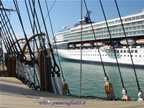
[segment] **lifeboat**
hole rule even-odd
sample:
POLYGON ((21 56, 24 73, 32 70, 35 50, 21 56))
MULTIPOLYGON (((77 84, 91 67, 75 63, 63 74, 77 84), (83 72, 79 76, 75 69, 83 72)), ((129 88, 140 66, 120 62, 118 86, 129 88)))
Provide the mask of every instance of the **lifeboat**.
POLYGON ((79 43, 75 44, 76 47, 80 47, 81 45, 81 43, 79 43))
POLYGON ((83 43, 83 46, 87 46, 85 47, 91 46, 91 43, 83 43))
POLYGON ((94 42, 94 46, 102 46, 106 44, 103 42, 94 42))
POLYGON ((138 44, 144 44, 144 39, 137 39, 136 42, 138 44))
POLYGON ((69 44, 69 47, 72 48, 75 46, 73 44, 69 44))
POLYGON ((120 44, 124 45, 128 45, 126 44, 130 45, 134 45, 135 44, 135 40, 131 39, 123 39, 125 40, 121 40, 120 43, 120 44))

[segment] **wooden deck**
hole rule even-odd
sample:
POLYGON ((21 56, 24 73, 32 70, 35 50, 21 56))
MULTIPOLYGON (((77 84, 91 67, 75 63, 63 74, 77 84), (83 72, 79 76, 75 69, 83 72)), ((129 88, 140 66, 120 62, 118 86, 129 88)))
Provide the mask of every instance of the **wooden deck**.
POLYGON ((62 96, 58 96, 54 94, 45 92, 35 91, 30 89, 20 81, 19 80, 15 78, 5 77, 0 77, 0 108, 44 108, 57 108, 59 107, 64 108, 68 107, 73 108, 110 108, 144 108, 144 102, 130 102, 112 101, 106 101, 94 99, 81 99, 70 97, 62 96), (81 101, 81 105, 80 103, 81 101))

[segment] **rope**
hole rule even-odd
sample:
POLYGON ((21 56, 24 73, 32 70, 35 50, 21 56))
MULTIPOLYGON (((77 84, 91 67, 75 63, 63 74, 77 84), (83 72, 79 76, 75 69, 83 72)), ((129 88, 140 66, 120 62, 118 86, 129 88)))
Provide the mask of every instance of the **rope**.
MULTIPOLYGON (((18 0, 13 0, 17 13, 21 26, 25 37, 26 41, 28 44, 27 43, 29 51, 31 60, 32 60, 33 64, 35 63, 35 55, 34 55, 28 42, 28 40, 24 27, 20 13, 19 8, 17 1, 18 0)), ((34 69, 34 78, 35 80, 35 76, 36 74, 36 78, 38 82, 38 86, 39 85, 38 76, 37 78, 35 67, 34 69)), ((35 87, 35 84, 34 85, 35 87)))
MULTIPOLYGON (((8 21, 8 23, 12 31, 12 33, 16 41, 17 41, 17 38, 11 24, 7 14, 4 10, 5 15, 7 19, 6 25, 8 21)), ((17 42, 18 47, 23 57, 22 59, 26 59, 26 58, 21 48, 19 43, 17 42)), ((3 4, 1 4, 2 8, 4 8, 3 4)), ((0 12, 3 14, 3 11, 0 12)), ((1 2, 3 1, 0 0, 0 1, 1 2)))
POLYGON ((103 6, 102 2, 103 1, 99 0, 102 11, 106 24, 107 28, 110 38, 111 43, 113 47, 114 54, 116 61, 116 62, 118 69, 121 81, 123 89, 124 88, 125 90, 125 88, 122 76, 119 63, 118 64, 118 59, 116 53, 116 52, 113 41, 112 42, 112 37, 110 32, 110 28, 109 28, 107 20, 103 6))
POLYGON ((8 53, 8 47, 6 43, 4 38, 2 36, 3 35, 1 29, 0 30, 0 34, 1 36, 6 50, 8 53))
MULTIPOLYGON (((34 17, 35 15, 34 14, 35 14, 35 12, 33 13, 33 21, 34 21, 34 24, 32 25, 32 22, 30 16, 27 5, 26 0, 25 0, 26 9, 27 9, 28 16, 33 35, 35 35, 35 31, 34 28, 36 28, 36 30, 37 30, 36 26, 35 26, 35 20, 34 20, 34 17), (35 26, 35 27, 34 26, 35 26)), ((38 45, 35 38, 34 38, 34 40, 36 44, 36 47, 38 51, 38 45)), ((34 9, 35 10, 35 9, 34 9)))
MULTIPOLYGON (((20 13, 19 8, 17 1, 18 0, 13 0, 17 13, 21 26, 26 40, 27 43, 28 41, 28 40, 24 27, 20 13)), ((29 44, 28 42, 28 48, 30 53, 30 57, 32 61, 33 60, 34 54, 33 54, 29 44), (32 55, 33 55, 33 56, 32 57, 32 55)))
POLYGON ((40 0, 38 0, 38 3, 40 11, 42 18, 44 26, 46 32, 46 36, 50 50, 54 64, 53 70, 55 71, 53 72, 59 73, 60 70, 56 62, 53 51, 50 41, 48 32, 44 18, 43 12, 41 7, 40 0), (57 66, 57 71, 56 69, 57 66))
MULTIPOLYGON (((10 40, 8 39, 8 36, 7 36, 8 35, 6 29, 4 26, 3 29, 1 31, 3 30, 4 33, 6 36, 5 36, 5 39, 7 41, 7 44, 8 44, 8 49, 11 46, 11 43, 10 40)), ((16 53, 16 51, 14 47, 13 50, 11 49, 11 54, 12 54, 12 56, 15 56, 15 54, 14 53, 16 53), (13 53, 14 52, 14 53, 13 53)))
MULTIPOLYGON (((1 21, 4 26, 3 25, 3 30, 4 28, 6 35, 7 33, 7 37, 6 37, 9 42, 9 46, 10 44, 11 46, 14 41, 12 37, 12 33, 11 35, 10 30, 6 23, 7 23, 5 19, 3 14, 0 15, 2 21, 1 21), (2 15, 2 16, 1 17, 1 15, 2 15), (10 37, 11 37, 11 38, 10 39, 10 37)), ((16 46, 14 48, 14 52, 17 53, 18 53, 18 50, 16 46)))
POLYGON ((46 7, 49 19, 49 21, 52 33, 55 46, 57 55, 58 56, 58 60, 61 72, 63 81, 65 82, 64 73, 62 67, 62 65, 60 61, 60 57, 58 51, 58 49, 56 45, 56 41, 54 36, 54 32, 51 19, 50 14, 49 7, 48 9, 48 4, 47 0, 45 0, 46 7))
MULTIPOLYGON (((57 0, 53 1, 53 3, 50 9, 49 10, 49 14, 51 12, 56 2, 56 1, 57 0)), ((46 20, 49 15, 48 14, 45 18, 45 22, 46 20)), ((41 25, 42 28, 43 24, 43 22, 41 25)), ((45 0, 46 2, 48 1, 46 0, 45 0)))
MULTIPOLYGON (((37 35, 39 33, 38 30, 39 27, 40 34, 41 32, 42 34, 41 29, 39 26, 39 22, 36 10, 35 8, 35 17, 37 22, 38 28, 36 25, 36 29, 37 35)), ((42 48, 44 47, 41 42, 40 40, 44 39, 42 37, 38 37, 41 49, 42 48)), ((28 0, 29 2, 28 1, 30 9, 31 10, 31 14, 33 14, 32 6, 30 0, 28 0)), ((28 6, 27 8, 27 12, 29 13, 28 6)), ((25 0, 26 6, 27 4, 26 0, 25 0)), ((32 2, 33 2, 33 1, 32 0, 32 2)), ((30 16, 29 15, 29 17, 30 17, 30 16)))
MULTIPOLYGON (((100 51, 100 50, 97 43, 96 44, 98 50, 98 54, 99 53, 102 66, 104 72, 104 76, 108 79, 108 75, 107 75, 103 61, 100 51)), ((94 30, 91 19, 89 14, 88 14, 88 18, 89 18, 92 30, 92 31, 94 35, 95 40, 97 40, 94 30)), ((87 6, 86 1, 84 0, 84 4, 86 8, 87 13, 90 13, 89 12, 87 6)))
MULTIPOLYGON (((1 29, 1 34, 3 34, 2 37, 3 40, 7 49, 7 53, 9 48, 9 43, 7 41, 4 36, 5 32, 4 34, 2 30, 1 29)), ((11 48, 9 54, 11 52, 12 54, 13 50, 11 48)))
POLYGON ((124 36, 125 36, 128 49, 130 56, 130 57, 134 71, 135 76, 137 84, 138 90, 138 91, 142 91, 141 90, 138 79, 135 67, 134 63, 130 49, 128 46, 128 40, 126 34, 126 33, 123 22, 121 16, 118 5, 116 0, 114 0, 115 2, 115 3, 117 10, 120 20, 121 24, 124 34, 124 36))
MULTIPOLYGON (((81 23, 81 40, 80 53, 80 98, 82 95, 82 33, 83 27, 82 29, 83 24, 82 26, 82 20, 81 23)), ((83 17, 83 0, 81 0, 80 6, 81 8, 80 12, 81 14, 81 20, 83 17)))

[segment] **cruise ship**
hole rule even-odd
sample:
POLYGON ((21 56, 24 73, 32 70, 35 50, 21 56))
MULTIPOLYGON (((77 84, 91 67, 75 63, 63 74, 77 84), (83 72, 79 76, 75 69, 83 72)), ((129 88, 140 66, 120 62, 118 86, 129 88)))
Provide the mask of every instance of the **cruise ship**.
POLYGON ((120 64, 127 65, 132 65, 132 59, 133 61, 135 66, 144 66, 144 10, 139 13, 131 15, 123 16, 122 19, 123 25, 124 23, 124 28, 126 32, 126 37, 125 37, 120 18, 116 18, 107 20, 108 24, 110 30, 111 38, 110 37, 107 26, 105 21, 95 22, 90 22, 90 19, 86 16, 82 19, 77 22, 73 27, 63 27, 63 30, 59 31, 60 32, 55 33, 54 38, 55 39, 54 43, 54 47, 57 47, 57 49, 59 56, 65 59, 73 60, 77 61, 81 60, 85 62, 90 62, 101 63, 100 55, 102 57, 102 61, 105 63, 112 64, 116 64, 116 58, 118 59, 118 63, 120 64), (81 38, 81 26, 82 28, 82 41, 81 38), (116 52, 116 56, 115 58, 114 52, 116 52), (94 38, 94 34, 95 32, 95 36, 94 38))

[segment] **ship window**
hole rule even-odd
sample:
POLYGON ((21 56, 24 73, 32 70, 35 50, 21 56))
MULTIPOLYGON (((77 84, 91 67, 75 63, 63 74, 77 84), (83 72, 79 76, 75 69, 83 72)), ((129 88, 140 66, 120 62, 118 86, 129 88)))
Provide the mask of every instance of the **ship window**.
POLYGON ((141 57, 141 55, 138 56, 141 57))
POLYGON ((139 16, 136 16, 136 19, 139 19, 139 16))
POLYGON ((131 50, 131 53, 133 53, 133 50, 131 50))
POLYGON ((118 53, 119 53, 119 50, 115 51, 118 53))
POLYGON ((120 50, 121 53, 124 51, 120 50))
POLYGON ((141 15, 141 18, 144 18, 144 15, 141 15))
POLYGON ((134 56, 137 57, 137 55, 134 56))
POLYGON ((126 50, 124 50, 124 53, 126 53, 126 50))
POLYGON ((128 53, 131 51, 127 50, 127 54, 128 53))
POLYGON ((135 20, 135 17, 132 17, 132 20, 135 20))
POLYGON ((135 50, 135 54, 136 53, 139 51, 135 50))

